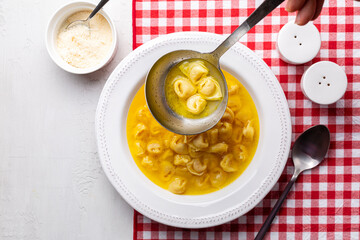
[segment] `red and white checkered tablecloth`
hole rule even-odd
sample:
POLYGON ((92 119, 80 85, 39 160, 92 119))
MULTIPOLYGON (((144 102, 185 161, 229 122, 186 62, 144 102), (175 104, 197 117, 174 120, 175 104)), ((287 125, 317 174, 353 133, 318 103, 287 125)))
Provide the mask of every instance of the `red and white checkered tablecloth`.
MULTIPOLYGON (((273 223, 267 238, 280 239, 360 239, 360 94, 360 2, 349 0, 326 0, 322 13, 314 23, 321 33, 322 44, 320 52, 317 57, 307 64, 298 66, 290 65, 280 60, 275 46, 277 34, 281 27, 295 16, 286 12, 282 4, 239 41, 250 48, 268 64, 279 80, 287 98, 290 110, 293 127, 293 141, 302 132, 311 126, 318 124, 326 124, 331 132, 331 145, 327 159, 317 168, 302 174, 299 178, 273 223), (300 87, 300 79, 307 67, 320 60, 330 60, 342 66, 348 76, 348 87, 344 97, 334 104, 325 107, 315 104, 305 98, 300 87)), ((243 22, 263 0, 133 0, 133 48, 160 35, 184 31, 203 31, 228 35, 243 22)), ((203 229, 183 229, 171 227, 155 222, 135 211, 134 218, 134 239, 253 239, 260 228, 291 177, 293 170, 292 162, 290 158, 281 177, 270 193, 249 213, 229 223, 215 227, 203 229)))

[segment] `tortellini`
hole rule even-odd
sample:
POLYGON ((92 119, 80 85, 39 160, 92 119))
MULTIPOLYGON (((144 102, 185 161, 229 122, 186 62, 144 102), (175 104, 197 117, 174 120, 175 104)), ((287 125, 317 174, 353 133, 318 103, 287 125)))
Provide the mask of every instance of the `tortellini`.
POLYGON ((216 128, 215 128, 208 130, 207 133, 210 144, 212 144, 212 145, 218 142, 218 136, 219 130, 216 128))
POLYGON ((181 166, 186 166, 187 163, 191 161, 191 157, 188 155, 182 155, 176 154, 178 155, 175 155, 174 161, 174 165, 181 166))
POLYGON ((245 146, 241 144, 237 145, 236 145, 233 150, 235 159, 241 162, 243 162, 247 159, 248 153, 248 152, 245 146))
MULTIPOLYGON (((222 118, 212 129, 200 134, 183 136, 168 131, 154 119, 145 104, 145 97, 142 102, 136 99, 137 109, 130 107, 127 134, 131 153, 141 170, 156 184, 175 194, 202 194, 211 192, 226 186, 240 175, 248 165, 255 153, 259 135, 259 125, 256 110, 254 105, 249 104, 249 100, 242 98, 241 94, 248 93, 239 83, 235 84, 227 79, 229 92, 229 103, 222 118)), ((189 61, 183 69, 186 73, 179 73, 180 77, 173 82, 178 81, 176 97, 182 100, 185 104, 193 98, 200 98, 207 104, 211 103, 208 97, 214 97, 218 87, 213 82, 207 72, 200 74, 201 64, 197 66, 189 61), (190 69, 199 73, 191 75, 190 69), (201 75, 197 80, 197 74, 201 75), (192 75, 193 80, 189 80, 192 75), (191 87, 195 87, 195 92, 191 87)), ((196 100, 192 108, 198 108, 196 100)))
POLYGON ((248 120, 253 118, 253 114, 252 113, 249 109, 245 108, 241 108, 235 115, 235 119, 234 120, 236 125, 240 126, 244 126, 248 120))
POLYGON ((201 159, 194 159, 186 165, 189 172, 194 175, 199 176, 203 175, 204 174, 207 167, 205 163, 204 165, 200 160, 201 159))
POLYGON ((240 88, 239 85, 240 84, 233 84, 235 85, 231 85, 228 89, 229 96, 230 95, 234 95, 238 93, 240 88))
POLYGON ((183 178, 179 177, 176 177, 170 184, 168 188, 168 190, 176 194, 183 194, 185 192, 186 188, 187 180, 183 178))
POLYGON ((229 139, 232 135, 233 131, 232 124, 231 124, 227 122, 222 122, 220 127, 219 128, 219 136, 220 140, 225 140, 229 139))
POLYGON ((236 143, 240 143, 242 140, 243 133, 243 129, 239 127, 238 127, 234 129, 231 137, 232 141, 236 143))
POLYGON ((233 123, 234 119, 234 112, 230 109, 232 108, 227 107, 223 116, 221 119, 222 122, 226 122, 233 123))
POLYGON ((192 145, 192 143, 189 143, 188 147, 189 155, 193 158, 197 158, 201 157, 204 153, 204 152, 197 148, 192 145))
POLYGON ((208 150, 210 151, 208 152, 214 153, 223 154, 227 152, 228 148, 228 144, 224 143, 216 143, 218 144, 211 145, 208 150))
POLYGON ((199 84, 198 89, 199 93, 203 95, 206 100, 220 100, 222 97, 221 89, 219 83, 213 77, 209 76, 208 77, 202 78, 202 79, 199 84))
POLYGON ((188 135, 184 136, 184 141, 185 143, 189 143, 196 137, 198 136, 196 135, 188 135))
POLYGON ((238 95, 233 95, 235 96, 231 96, 228 100, 228 107, 232 109, 233 112, 237 112, 242 108, 242 104, 241 99, 238 95))
POLYGON ((173 164, 167 161, 162 161, 160 165, 160 176, 163 181, 167 181, 171 180, 172 177, 175 172, 175 168, 173 164))
POLYGON ((195 185, 200 188, 202 188, 208 184, 210 176, 208 175, 210 174, 204 174, 204 175, 196 177, 195 180, 195 185))
POLYGON ((162 151, 162 146, 160 142, 156 140, 154 140, 150 141, 147 145, 147 151, 151 154, 160 154, 162 151))
POLYGON ((174 151, 179 154, 188 154, 188 145, 184 143, 184 137, 179 135, 177 135, 173 137, 170 143, 170 148, 174 151))
POLYGON ((144 123, 138 123, 135 128, 134 130, 134 134, 136 139, 141 139, 146 138, 148 134, 148 130, 144 123))
POLYGON ((188 111, 194 114, 200 114, 205 108, 207 104, 207 102, 200 94, 196 94, 188 98, 186 104, 188 111))
POLYGON ((145 154, 145 150, 144 143, 140 141, 136 141, 135 143, 136 149, 136 154, 137 156, 141 156, 145 154))
POLYGON ((237 169, 235 161, 233 154, 228 154, 226 155, 225 155, 220 163, 221 168, 226 172, 235 172, 237 169))
POLYGON ((150 119, 151 115, 151 114, 147 106, 148 105, 143 105, 145 106, 140 107, 137 112, 136 115, 136 116, 138 120, 143 121, 145 119, 150 119))
POLYGON ((156 161, 153 157, 147 156, 146 156, 142 158, 141 165, 145 167, 147 169, 151 171, 155 171, 159 169, 158 168, 156 161))
POLYGON ((218 188, 222 186, 226 180, 227 176, 226 172, 221 169, 221 168, 218 167, 214 169, 210 172, 210 181, 212 186, 218 188))
POLYGON ((174 157, 174 152, 170 149, 166 149, 168 150, 165 150, 163 154, 161 156, 161 160, 168 161, 172 162, 170 161, 172 161, 174 157))
POLYGON ((160 133, 163 128, 157 121, 153 122, 152 122, 150 126, 150 134, 152 135, 156 135, 160 133))
POLYGON ((192 146, 197 150, 199 150, 207 148, 209 145, 208 141, 205 135, 203 134, 199 134, 199 135, 195 137, 192 141, 192 146))
MULTIPOLYGON (((171 69, 166 78, 165 87, 165 94, 167 102, 174 112, 175 112, 186 117, 194 117, 196 114, 199 118, 205 116, 208 112, 202 115, 200 115, 206 108, 210 111, 214 111, 219 103, 223 96, 222 90, 218 81, 216 78, 222 77, 219 75, 208 75, 210 71, 203 60, 189 60, 183 62, 171 69), (212 103, 208 103, 209 100, 212 103)), ((207 64, 210 68, 210 63, 207 64)))
POLYGON ((203 160, 205 165, 206 164, 208 169, 211 170, 219 166, 219 163, 220 157, 215 154, 209 153, 207 153, 203 155, 203 160))
POLYGON ((179 67, 179 68, 193 83, 193 84, 197 85, 202 76, 207 75, 209 71, 207 67, 205 66, 204 62, 199 60, 199 61, 188 62, 188 61, 183 62, 179 67))
POLYGON ((178 97, 182 99, 187 99, 196 93, 196 89, 195 87, 187 78, 179 76, 179 77, 176 78, 174 84, 174 90, 178 97))
POLYGON ((243 130, 243 134, 244 138, 250 141, 252 141, 254 136, 254 129, 252 125, 252 121, 248 121, 246 126, 245 126, 243 130))
POLYGON ((184 166, 178 165, 180 166, 176 166, 175 171, 175 176, 188 177, 189 175, 189 174, 188 170, 186 166, 184 166))

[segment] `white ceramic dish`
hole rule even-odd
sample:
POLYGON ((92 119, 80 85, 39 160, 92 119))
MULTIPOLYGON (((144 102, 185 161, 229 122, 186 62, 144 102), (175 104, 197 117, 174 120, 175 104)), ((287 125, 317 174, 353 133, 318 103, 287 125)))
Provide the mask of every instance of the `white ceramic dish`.
POLYGON ((51 18, 48 24, 47 29, 45 40, 47 49, 50 56, 57 65, 61 68, 71 73, 78 74, 87 74, 98 70, 103 67, 110 62, 113 58, 116 52, 117 46, 117 35, 115 25, 110 17, 103 9, 98 12, 103 15, 110 25, 112 33, 112 37, 113 41, 109 52, 105 58, 97 65, 89 68, 77 68, 70 65, 62 59, 58 53, 56 43, 57 36, 60 28, 62 24, 68 17, 76 12, 83 10, 92 10, 97 6, 92 3, 86 2, 74 2, 65 5, 59 8, 51 18))
POLYGON ((132 157, 129 150, 126 135, 126 121, 128 109, 135 94, 144 82, 145 77, 152 64, 165 53, 179 49, 189 49, 206 52, 213 50, 216 46, 224 40, 223 36, 207 33, 192 33, 186 32, 166 35, 153 40, 141 46, 127 56, 117 67, 108 79, 100 97, 96 114, 96 132, 99 155, 104 170, 110 181, 125 200, 135 209, 150 218, 165 224, 179 227, 192 228, 208 227, 221 224, 237 218, 250 210, 262 200, 278 180, 288 158, 291 140, 291 124, 289 111, 286 99, 278 81, 267 65, 254 53, 243 45, 239 43, 232 47, 221 59, 221 67, 238 78, 250 93, 256 105, 260 120, 260 138, 258 147, 253 160, 241 176, 229 186, 210 194, 194 196, 176 195, 155 185, 139 170, 132 157))

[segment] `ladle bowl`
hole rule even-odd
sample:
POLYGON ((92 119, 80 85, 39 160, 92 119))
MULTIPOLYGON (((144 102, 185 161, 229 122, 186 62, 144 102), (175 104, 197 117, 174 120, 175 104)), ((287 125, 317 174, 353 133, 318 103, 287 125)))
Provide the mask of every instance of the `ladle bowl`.
POLYGON ((218 59, 214 58, 212 54, 199 52, 190 50, 177 50, 169 53, 161 57, 153 66, 148 74, 145 89, 145 94, 147 103, 153 115, 161 125, 175 133, 182 134, 198 134, 208 130, 211 128, 220 120, 224 113, 227 105, 228 94, 226 82, 223 80, 219 82, 223 97, 219 105, 213 113, 203 118, 194 119, 186 118, 175 113, 169 106, 166 101, 165 94, 165 82, 166 76, 169 70, 178 63, 184 60, 191 59, 202 59, 213 65, 215 69, 217 69, 224 80, 223 72, 221 72, 219 62, 218 64, 218 59))

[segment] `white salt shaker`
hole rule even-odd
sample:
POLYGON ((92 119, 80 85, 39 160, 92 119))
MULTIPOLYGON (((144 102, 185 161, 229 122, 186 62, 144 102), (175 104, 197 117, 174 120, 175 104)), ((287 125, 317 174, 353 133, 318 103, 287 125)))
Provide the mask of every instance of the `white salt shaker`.
POLYGON ((301 88, 304 95, 312 101, 319 104, 330 104, 334 103, 340 99, 344 94, 346 90, 347 86, 347 77, 344 71, 340 66, 333 62, 327 61, 322 61, 314 64, 309 67, 303 75, 301 81, 301 88))
POLYGON ((321 45, 320 33, 313 23, 311 22, 303 26, 296 25, 294 21, 290 21, 282 27, 278 34, 277 43, 277 49, 282 60, 288 63, 297 65, 299 64, 303 64, 312 60, 318 53, 320 49, 321 45))

